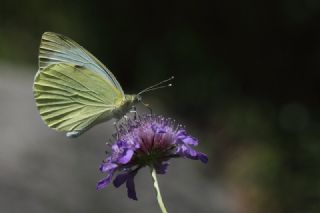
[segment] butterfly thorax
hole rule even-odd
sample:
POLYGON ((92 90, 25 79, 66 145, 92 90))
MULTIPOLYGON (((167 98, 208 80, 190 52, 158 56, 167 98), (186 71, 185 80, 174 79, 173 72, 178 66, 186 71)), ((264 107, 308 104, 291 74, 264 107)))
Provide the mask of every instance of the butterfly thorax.
POLYGON ((115 118, 120 119, 137 103, 140 101, 141 101, 141 97, 138 95, 128 95, 126 94, 124 99, 120 102, 118 107, 113 110, 113 114, 115 118))
POLYGON ((116 103, 116 105, 113 110, 109 110, 102 114, 92 125, 104 122, 109 120, 113 118, 119 120, 127 113, 128 113, 133 106, 140 101, 141 101, 141 97, 138 95, 125 95, 125 98, 116 103))

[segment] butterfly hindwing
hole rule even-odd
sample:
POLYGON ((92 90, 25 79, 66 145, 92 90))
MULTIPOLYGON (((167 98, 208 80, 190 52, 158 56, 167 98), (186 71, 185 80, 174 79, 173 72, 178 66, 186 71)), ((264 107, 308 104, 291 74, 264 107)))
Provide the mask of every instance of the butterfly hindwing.
POLYGON ((108 79, 104 78, 98 73, 94 72, 83 66, 66 63, 50 64, 41 70, 36 76, 34 84, 34 94, 37 106, 40 112, 41 117, 48 126, 59 131, 73 132, 71 131, 79 132, 84 131, 99 120, 111 116, 112 110, 118 106, 124 98, 122 94, 108 79))

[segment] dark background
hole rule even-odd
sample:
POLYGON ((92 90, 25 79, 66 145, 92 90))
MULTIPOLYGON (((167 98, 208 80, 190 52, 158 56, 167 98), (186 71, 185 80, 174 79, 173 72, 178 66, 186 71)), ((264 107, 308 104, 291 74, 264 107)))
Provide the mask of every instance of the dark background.
MULTIPOLYGON (((32 76, 36 73, 38 48, 42 32, 49 31, 60 33, 72 38, 91 52, 111 69, 126 92, 136 92, 171 75, 175 76, 174 87, 144 95, 144 102, 151 104, 156 113, 175 118, 187 125, 189 132, 200 139, 199 149, 209 155, 209 163, 206 167, 197 162, 191 173, 190 169, 178 171, 187 176, 197 172, 204 184, 200 185, 195 178, 190 184, 206 187, 213 183, 212 191, 206 194, 207 198, 199 201, 198 212, 320 212, 320 117, 319 103, 320 39, 320 2, 316 0, 238 1, 127 1, 44 1, 4 1, 0 3, 0 56, 2 81, 0 87, 2 133, 20 128, 23 115, 16 115, 28 103, 31 110, 26 125, 31 120, 37 123, 36 127, 28 126, 35 132, 46 132, 53 141, 66 140, 63 136, 44 127, 36 111, 32 97, 32 76), (208 206, 212 195, 225 193, 221 198, 226 205, 217 210, 208 206), (12 104, 17 106, 17 111, 13 111, 12 104)), ((103 142, 108 135, 102 130, 96 134, 84 136, 86 141, 97 138, 97 149, 91 152, 100 154, 89 167, 98 167, 99 159, 103 159, 103 142)), ((7 202, 18 202, 21 195, 33 196, 29 189, 19 190, 25 183, 20 179, 21 187, 12 184, 19 195, 14 194, 1 204, 7 204, 6 212, 13 212, 7 202)), ((9 173, 4 172, 0 180, 1 200, 11 191, 9 173)), ((42 209, 46 212, 72 212, 73 208, 63 208, 64 203, 53 203, 42 209)), ((87 149, 85 141, 79 145, 59 144, 60 148, 71 146, 82 154, 87 149)), ((0 152, 3 164, 10 170, 10 164, 5 163, 16 155, 7 153, 8 158, 0 152)), ((40 156, 31 162, 35 165, 47 167, 40 156)), ((0 136, 3 148, 14 138, 0 136)), ((41 142, 37 135, 32 135, 33 147, 38 147, 41 142)), ((111 187, 96 195, 101 201, 111 187)), ((42 148, 36 148, 28 158, 43 152, 42 148)), ((125 201, 125 189, 116 199, 125 201)), ((176 201, 169 197, 172 213, 176 201)), ((6 150, 15 153, 18 146, 6 150)), ((157 212, 154 202, 150 211, 157 212)), ((96 174, 93 169, 85 175, 96 174)), ((98 208, 87 208, 96 213, 98 208)), ((164 185, 167 180, 164 176, 161 180, 164 185)), ((173 164, 168 171, 176 170, 173 164)), ((36 207, 32 207, 32 212, 38 212, 36 207)), ((17 171, 22 164, 15 164, 17 171)), ((126 201, 129 209, 132 202, 126 201)), ((182 193, 180 203, 185 200, 182 193)), ((16 140, 17 145, 24 141, 16 140)), ((62 189, 59 193, 68 193, 62 189)), ((39 193, 51 193, 40 190, 39 193)), ((75 162, 74 169, 79 168, 75 162)), ((151 187, 145 191, 152 191, 151 187)), ((95 205, 93 200, 90 205, 95 205)))

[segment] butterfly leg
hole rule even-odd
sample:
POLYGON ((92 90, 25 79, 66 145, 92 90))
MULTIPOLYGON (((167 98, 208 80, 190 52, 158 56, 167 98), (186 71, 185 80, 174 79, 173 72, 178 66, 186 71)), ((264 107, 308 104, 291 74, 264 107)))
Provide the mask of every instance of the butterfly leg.
POLYGON ((153 114, 152 109, 149 104, 144 104, 146 103, 141 102, 150 112, 151 116, 153 114))
MULTIPOLYGON (((106 143, 107 146, 111 149, 112 149, 112 139, 111 141, 110 137, 106 143)), ((105 152, 106 156, 107 155, 111 152, 107 150, 105 152)))
POLYGON ((114 122, 113 124, 116 130, 116 138, 118 141, 119 137, 119 132, 117 124, 117 122, 114 122))
POLYGON ((153 114, 152 108, 148 105, 145 105, 148 110, 149 110, 151 115, 153 114))
POLYGON ((130 113, 134 113, 134 120, 136 120, 138 116, 138 114, 135 106, 132 106, 132 110, 130 110, 130 113))

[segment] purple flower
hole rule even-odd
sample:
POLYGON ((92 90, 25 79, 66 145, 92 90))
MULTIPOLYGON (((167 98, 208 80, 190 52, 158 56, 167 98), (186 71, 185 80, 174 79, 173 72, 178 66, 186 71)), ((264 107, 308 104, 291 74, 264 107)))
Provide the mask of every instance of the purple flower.
POLYGON ((127 188, 128 197, 132 199, 137 200, 134 183, 134 178, 140 168, 147 166, 154 168, 158 174, 165 174, 169 164, 168 160, 172 158, 176 158, 180 157, 203 161, 201 162, 205 163, 209 162, 207 156, 203 153, 194 150, 193 147, 198 145, 198 140, 192 136, 188 135, 185 129, 181 125, 177 125, 172 119, 153 115, 142 115, 144 116, 139 116, 135 119, 130 119, 120 125, 115 137, 116 141, 111 147, 111 152, 102 163, 100 167, 101 172, 106 173, 106 177, 99 181, 97 185, 97 189, 101 189, 105 187, 113 180, 113 186, 118 187, 125 183, 127 188), (117 172, 117 176, 113 179, 113 178, 117 172))

